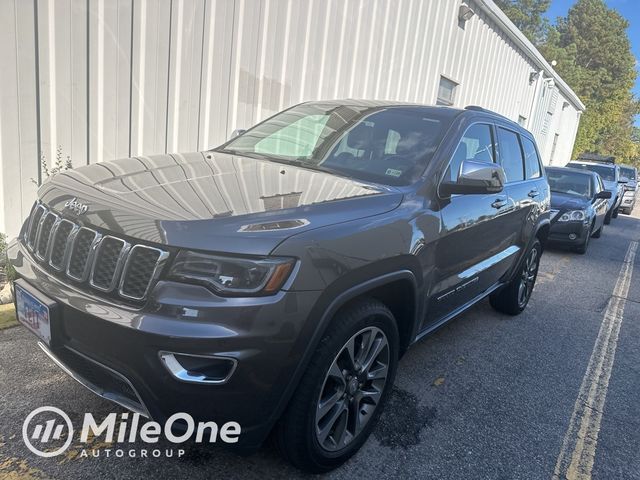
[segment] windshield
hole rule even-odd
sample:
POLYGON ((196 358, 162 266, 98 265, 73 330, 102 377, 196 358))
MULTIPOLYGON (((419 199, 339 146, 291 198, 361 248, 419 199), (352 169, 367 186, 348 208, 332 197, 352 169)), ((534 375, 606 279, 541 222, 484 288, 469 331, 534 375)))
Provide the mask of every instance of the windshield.
POLYGON ((634 168, 626 167, 620 167, 621 173, 621 175, 631 180, 635 180, 636 178, 636 171, 634 168))
POLYGON ((587 170, 592 171, 597 173, 601 176, 603 180, 610 181, 615 181, 615 167, 611 167, 603 165, 582 164, 578 163, 571 163, 566 166, 573 168, 578 168, 587 170))
POLYGON ((220 151, 255 157, 327 171, 367 181, 372 181, 390 185, 407 185, 414 182, 422 173, 432 157, 456 112, 437 108, 407 107, 374 108, 358 105, 338 105, 331 103, 312 103, 299 105, 274 116, 221 147, 220 151))
POLYGON ((575 172, 556 170, 547 169, 546 174, 547 172, 548 181, 552 192, 556 192, 577 195, 589 198, 591 198, 592 194, 591 175, 575 172))

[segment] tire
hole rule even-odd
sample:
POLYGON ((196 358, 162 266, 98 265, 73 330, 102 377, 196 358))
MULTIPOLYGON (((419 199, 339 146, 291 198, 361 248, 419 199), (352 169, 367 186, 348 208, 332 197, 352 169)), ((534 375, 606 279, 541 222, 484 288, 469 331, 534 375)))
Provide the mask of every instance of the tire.
POLYGON ((536 238, 518 268, 518 272, 510 282, 503 288, 490 296, 490 304, 497 311, 514 316, 520 314, 526 307, 528 303, 536 281, 542 249, 541 242, 536 238), (520 289, 526 288, 524 292, 520 289))
POLYGON ((605 225, 609 225, 611 222, 612 215, 612 211, 609 211, 605 216, 604 223, 605 225))
POLYGON ((613 218, 617 218, 619 213, 619 207, 614 209, 612 214, 611 217, 613 218))
POLYGON ((283 416, 275 427, 274 438, 276 445, 286 459, 301 470, 311 473, 327 472, 342 464, 358 451, 368 438, 376 423, 392 388, 397 366, 399 347, 399 334, 394 316, 385 305, 375 299, 365 299, 357 301, 338 313, 320 343, 283 416), (373 338, 374 342, 369 341, 368 352, 377 351, 374 358, 359 357, 363 350, 361 346, 367 338, 373 338), (349 354, 348 344, 353 345, 354 355, 349 354), (372 372, 376 372, 380 378, 371 379, 372 372), (322 413, 319 406, 323 403, 327 404, 322 413), (363 370, 369 364, 367 376, 363 370), (361 422, 358 429, 355 419, 361 422), (358 371, 353 366, 363 367, 358 371))
POLYGON ((600 238, 603 232, 604 228, 604 222, 603 224, 598 230, 593 233, 593 238, 600 238))

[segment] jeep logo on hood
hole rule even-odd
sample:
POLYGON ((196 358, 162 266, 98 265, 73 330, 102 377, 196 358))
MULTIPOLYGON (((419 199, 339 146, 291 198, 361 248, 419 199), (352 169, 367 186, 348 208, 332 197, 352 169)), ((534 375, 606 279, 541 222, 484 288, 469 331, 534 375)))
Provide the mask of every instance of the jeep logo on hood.
POLYGON ((87 212, 89 206, 78 201, 76 197, 75 197, 65 203, 63 208, 71 210, 77 215, 81 215, 87 212))

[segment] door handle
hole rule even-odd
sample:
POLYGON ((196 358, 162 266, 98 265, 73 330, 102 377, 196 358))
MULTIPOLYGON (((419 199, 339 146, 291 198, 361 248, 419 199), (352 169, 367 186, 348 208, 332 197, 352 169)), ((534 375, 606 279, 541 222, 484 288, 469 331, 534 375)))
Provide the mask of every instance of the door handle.
POLYGON ((530 198, 534 198, 538 196, 539 195, 539 191, 536 189, 532 189, 528 194, 528 195, 530 198))
POLYGON ((497 199, 490 205, 494 208, 499 209, 507 205, 507 201, 502 199, 497 199))

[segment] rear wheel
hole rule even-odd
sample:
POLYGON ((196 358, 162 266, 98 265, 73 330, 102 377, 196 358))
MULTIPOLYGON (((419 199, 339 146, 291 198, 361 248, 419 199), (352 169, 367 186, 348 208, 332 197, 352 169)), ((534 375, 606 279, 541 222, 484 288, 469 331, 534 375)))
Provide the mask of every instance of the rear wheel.
POLYGON ((619 213, 619 208, 618 208, 614 209, 614 210, 612 214, 612 218, 617 218, 619 213))
POLYGON ((503 289, 491 295, 490 300, 492 307, 498 311, 511 315, 518 315, 524 310, 529 301, 536 281, 542 249, 540 241, 536 238, 526 255, 518 273, 503 289))
POLYGON ((395 375, 398 355, 398 332, 394 317, 385 305, 374 299, 360 300, 338 314, 319 346, 275 432, 275 440, 280 450, 289 461, 302 470, 312 473, 326 472, 342 464, 358 451, 370 434, 376 423, 391 389, 395 375))

